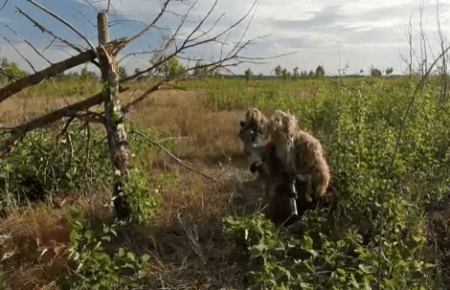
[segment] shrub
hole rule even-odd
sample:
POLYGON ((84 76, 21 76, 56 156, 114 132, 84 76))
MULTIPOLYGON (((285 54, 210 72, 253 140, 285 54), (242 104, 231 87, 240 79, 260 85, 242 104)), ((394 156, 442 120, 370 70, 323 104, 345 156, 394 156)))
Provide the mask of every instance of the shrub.
POLYGON ((10 202, 27 200, 34 201, 41 199, 48 193, 61 190, 74 190, 79 189, 94 190, 111 182, 109 156, 105 139, 99 129, 91 128, 85 131, 76 127, 72 127, 67 130, 67 134, 57 139, 57 133, 49 129, 41 129, 31 132, 5 156, 0 164, 0 170, 6 177, 7 188, 0 189, 1 195, 1 202, 4 206, 10 202))
POLYGON ((143 284, 141 280, 146 274, 145 268, 150 258, 148 254, 139 255, 122 247, 112 251, 107 249, 108 244, 117 236, 117 231, 121 228, 116 224, 108 224, 104 223, 96 227, 92 227, 79 215, 74 211, 70 218, 71 229, 70 236, 70 243, 67 250, 69 262, 73 264, 74 270, 70 274, 56 278, 61 289, 96 289, 100 290, 115 289, 135 289, 138 285, 143 284))

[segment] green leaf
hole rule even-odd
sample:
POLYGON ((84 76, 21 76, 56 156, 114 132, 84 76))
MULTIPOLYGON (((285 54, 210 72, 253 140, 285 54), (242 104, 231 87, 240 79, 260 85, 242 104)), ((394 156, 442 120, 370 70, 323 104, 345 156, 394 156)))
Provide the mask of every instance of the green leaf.
POLYGON ((93 238, 94 234, 95 233, 91 230, 86 230, 85 234, 83 235, 89 240, 91 240, 93 238))
POLYGON ((366 274, 370 274, 375 273, 376 269, 375 267, 368 265, 359 264, 358 267, 358 268, 366 274))
POLYGON ((125 255, 125 251, 124 248, 120 247, 117 252, 118 257, 123 257, 125 255))
POLYGON ((136 261, 136 259, 135 254, 131 252, 127 252, 127 258, 131 260, 132 261, 136 261))
POLYGON ((111 237, 108 235, 104 235, 106 236, 102 236, 101 239, 102 240, 110 242, 111 241, 111 237))

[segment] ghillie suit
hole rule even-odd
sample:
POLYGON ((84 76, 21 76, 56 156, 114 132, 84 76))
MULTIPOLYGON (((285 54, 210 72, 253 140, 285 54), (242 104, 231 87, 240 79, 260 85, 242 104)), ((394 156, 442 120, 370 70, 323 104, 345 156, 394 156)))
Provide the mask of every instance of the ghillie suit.
POLYGON ((325 153, 319 141, 309 133, 299 129, 296 117, 288 113, 278 110, 270 118, 268 126, 276 157, 282 163, 286 173, 299 181, 307 182, 307 187, 305 193, 306 201, 311 202, 314 198, 317 199, 326 196, 328 187, 330 180, 330 170, 325 157, 325 153))
POLYGON ((243 151, 248 159, 250 166, 261 161, 261 157, 266 149, 266 147, 270 141, 269 136, 267 129, 268 120, 261 111, 255 108, 249 107, 247 110, 245 117, 245 120, 240 122, 241 127, 239 133, 239 137, 243 142, 244 146, 243 151))
MULTIPOLYGON (((264 184, 265 194, 265 200, 268 204, 265 213, 271 220, 278 224, 282 223, 293 216, 300 215, 317 201, 316 196, 311 196, 314 191, 315 184, 310 179, 306 168, 302 168, 301 174, 296 174, 285 160, 289 160, 289 156, 277 153, 277 147, 274 145, 278 144, 278 150, 284 152, 290 152, 286 150, 282 151, 284 142, 277 140, 280 134, 270 134, 272 130, 279 128, 270 122, 276 121, 273 117, 269 120, 256 108, 248 108, 245 121, 241 121, 241 128, 238 135, 244 144, 244 153, 248 158, 250 162, 250 169, 252 173, 257 173, 264 184)), ((299 146, 296 150, 303 149, 304 146, 299 146)), ((299 129, 292 125, 289 128, 299 129)), ((296 155, 301 155, 302 151, 296 155)))

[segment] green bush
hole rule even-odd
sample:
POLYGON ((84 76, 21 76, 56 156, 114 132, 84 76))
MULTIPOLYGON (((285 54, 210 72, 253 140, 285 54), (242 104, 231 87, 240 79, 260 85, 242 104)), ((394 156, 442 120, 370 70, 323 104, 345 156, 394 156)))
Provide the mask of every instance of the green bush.
POLYGON ((101 130, 92 128, 87 131, 81 130, 78 126, 69 127, 66 135, 61 135, 58 139, 56 132, 49 129, 41 129, 28 133, 22 141, 14 146, 11 151, 5 156, 0 164, 0 170, 5 176, 9 187, 0 189, 1 194, 0 198, 3 205, 9 201, 30 199, 34 201, 41 198, 47 193, 61 190, 94 189, 111 184, 111 172, 106 140, 101 130))
MULTIPOLYGON (((31 132, 6 155, 0 163, 0 171, 5 177, 4 185, 0 184, 0 211, 8 206, 25 201, 35 201, 44 199, 45 195, 59 190, 89 190, 94 191, 100 188, 110 187, 112 183, 112 178, 110 161, 106 138, 104 133, 100 128, 91 126, 87 131, 80 129, 76 121, 74 126, 68 127, 67 134, 57 138, 57 132, 50 129, 42 129, 31 132)), ((135 154, 133 168, 130 168, 126 191, 131 208, 133 217, 139 222, 150 220, 151 216, 155 214, 159 206, 159 202, 156 191, 161 189, 165 181, 149 183, 146 173, 149 162, 160 149, 135 134, 129 134, 129 151, 135 154)), ((174 143, 169 139, 170 132, 162 130, 158 131, 142 128, 131 124, 127 126, 127 131, 140 130, 155 140, 166 139, 162 144, 168 148, 174 143)))
POLYGON ((102 223, 96 227, 92 227, 79 215, 74 211, 70 218, 70 243, 67 249, 69 262, 74 263, 74 271, 67 275, 56 278, 61 289, 65 290, 74 289, 96 289, 100 290, 117 289, 133 289, 142 284, 142 280, 146 274, 145 268, 148 264, 150 258, 148 254, 139 255, 122 247, 112 250, 107 248, 111 241, 117 236, 117 232, 120 228, 119 225, 102 223))

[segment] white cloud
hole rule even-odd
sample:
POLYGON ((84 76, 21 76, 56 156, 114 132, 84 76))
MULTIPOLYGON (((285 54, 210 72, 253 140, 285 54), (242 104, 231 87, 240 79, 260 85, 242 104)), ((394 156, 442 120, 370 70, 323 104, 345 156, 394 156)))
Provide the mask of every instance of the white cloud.
MULTIPOLYGON (((381 67, 393 66, 398 73, 403 64, 400 54, 408 51, 405 28, 411 14, 415 38, 419 27, 419 2, 410 0, 394 0, 386 2, 367 0, 330 1, 320 0, 286 0, 280 1, 260 0, 257 10, 247 34, 247 38, 253 38, 263 35, 270 35, 244 51, 249 56, 266 56, 296 51, 297 54, 277 59, 267 65, 251 66, 255 73, 269 73, 271 69, 279 63, 290 70, 297 66, 303 69, 315 69, 319 64, 324 66, 328 73, 336 73, 338 68, 338 43, 341 50, 341 57, 343 65, 348 61, 350 72, 356 72, 363 68, 372 66, 381 67)), ((115 11, 122 19, 126 17, 140 21, 124 28, 111 27, 112 37, 129 35, 143 28, 160 10, 163 0, 112 0, 115 11)), ((205 27, 210 27, 221 14, 226 14, 209 36, 228 27, 245 14, 252 5, 253 1, 231 0, 220 0, 205 27)), ((436 6, 435 1, 425 0, 423 10, 423 22, 432 48, 436 47, 437 39, 436 6)), ((208 11, 214 2, 213 0, 199 0, 186 23, 185 29, 181 35, 185 35, 208 11)), ((170 13, 161 19, 157 25, 174 28, 180 19, 175 15, 185 12, 188 6, 178 1, 169 6, 170 13)), ((158 45, 158 34, 149 34, 141 42, 133 44, 132 48, 139 51, 158 45)), ((450 4, 440 3, 440 16, 442 29, 447 37, 450 17, 450 4)), ((204 54, 208 57, 219 51, 217 45, 209 45, 194 50, 195 55, 204 54)), ((132 69, 142 63, 148 63, 148 57, 140 56, 132 60, 128 65, 132 69)), ((245 28, 246 22, 227 38, 229 42, 236 41, 245 28)), ((12 51, 6 50, 2 44, 2 54, 6 53, 21 64, 23 61, 12 51)), ((50 56, 63 58, 67 56, 63 52, 53 49, 50 56)), ((91 1, 98 9, 105 9, 107 0, 99 2, 91 1)), ((42 65, 34 53, 21 46, 33 60, 42 65)), ((234 71, 241 73, 250 65, 244 65, 234 71)), ((74 24, 85 24, 86 20, 80 17, 74 24)), ((85 0, 72 0, 84 4, 85 0)), ((116 19, 111 15, 110 20, 116 19)), ((0 15, 3 22, 4 17, 0 15)))

